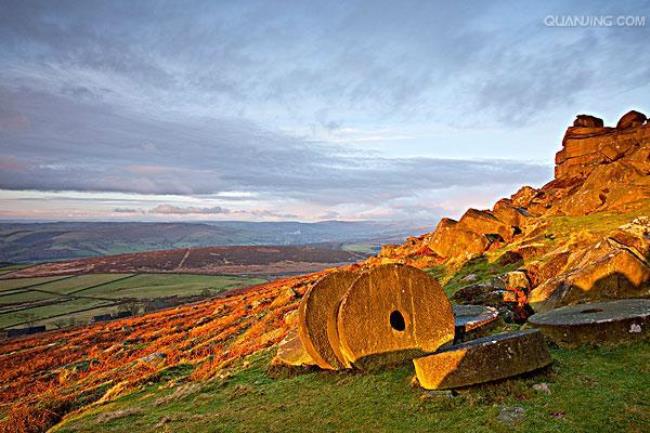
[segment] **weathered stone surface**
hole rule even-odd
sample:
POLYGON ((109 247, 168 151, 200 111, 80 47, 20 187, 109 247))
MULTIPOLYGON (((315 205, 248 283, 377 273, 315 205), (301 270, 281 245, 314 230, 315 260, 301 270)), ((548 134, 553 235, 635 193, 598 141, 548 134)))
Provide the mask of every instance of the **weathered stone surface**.
POLYGON ((528 186, 523 186, 525 187, 520 188, 516 193, 511 196, 511 199, 513 206, 527 208, 535 197, 539 194, 540 191, 532 187, 528 186))
POLYGON ((500 334, 486 337, 449 347, 431 355, 414 359, 415 370, 419 384, 425 389, 447 389, 467 386, 506 378, 535 370, 549 365, 552 361, 542 334, 537 330, 526 330, 517 332, 500 334))
POLYGON ((491 211, 483 211, 475 209, 469 209, 461 218, 459 221, 459 225, 472 232, 483 235, 498 235, 504 240, 511 240, 514 233, 513 227, 500 221, 491 211))
POLYGON ((579 177, 584 178, 588 176, 592 170, 602 164, 606 164, 619 159, 634 152, 650 139, 650 125, 642 125, 637 122, 634 127, 630 126, 625 129, 619 129, 603 128, 601 132, 578 133, 575 128, 569 128, 563 140, 563 148, 556 155, 556 166, 555 173, 557 179, 562 178, 579 177))
POLYGON ((586 344, 616 344, 624 342, 643 340, 650 338, 648 330, 650 326, 650 299, 628 299, 616 301, 597 303, 590 303, 560 308, 531 316, 529 322, 557 344, 564 347, 574 347, 586 344))
POLYGON ((461 256, 469 258, 476 255, 480 254, 486 250, 490 243, 486 237, 463 228, 458 222, 448 218, 443 218, 438 224, 435 231, 429 240, 428 246, 437 254, 445 258, 453 258, 461 256))
POLYGON ((647 118, 644 114, 634 110, 632 110, 627 113, 621 117, 617 124, 616 129, 625 129, 632 128, 640 126, 645 122, 647 118))
POLYGON ((459 342, 476 335, 490 328, 497 323, 499 316, 497 309, 492 307, 480 305, 453 305, 453 311, 455 319, 455 343, 459 342))
POLYGON ((361 275, 352 285, 344 296, 339 308, 338 325, 341 353, 350 364, 360 363, 361 358, 393 353, 422 352, 433 352, 443 345, 454 340, 454 319, 450 303, 436 280, 424 272, 409 266, 391 264, 378 266, 361 275))
POLYGON ((647 259, 650 248, 650 221, 646 218, 641 218, 622 226, 588 248, 577 249, 568 256, 563 272, 545 280, 531 291, 528 301, 536 312, 542 312, 563 306, 584 302, 644 297, 650 297, 650 268, 647 259))
POLYGON ((305 349, 321 369, 338 369, 346 367, 345 358, 340 354, 337 327, 337 317, 339 303, 358 275, 348 271, 337 271, 325 276, 307 291, 301 302, 299 310, 299 335, 305 349))
POLYGON ((516 235, 520 230, 520 226, 524 225, 531 217, 530 213, 525 209, 513 206, 511 199, 501 199, 494 205, 492 213, 497 219, 512 228, 512 232, 516 235))
POLYGON ((307 352, 302 344, 301 340, 298 335, 296 330, 290 330, 288 334, 283 341, 279 343, 276 355, 271 362, 271 366, 298 367, 310 367, 316 365, 316 363, 307 352))
POLYGON ((629 149, 625 159, 619 159, 614 156, 611 162, 594 167, 585 181, 572 191, 571 199, 558 201, 556 208, 561 214, 576 215, 582 215, 603 210, 617 211, 625 211, 630 205, 634 205, 641 200, 650 198, 650 148, 643 149, 634 147, 629 149))
POLYGON ((603 119, 591 115, 581 114, 576 117, 572 126, 577 127, 600 128, 604 127, 603 119))

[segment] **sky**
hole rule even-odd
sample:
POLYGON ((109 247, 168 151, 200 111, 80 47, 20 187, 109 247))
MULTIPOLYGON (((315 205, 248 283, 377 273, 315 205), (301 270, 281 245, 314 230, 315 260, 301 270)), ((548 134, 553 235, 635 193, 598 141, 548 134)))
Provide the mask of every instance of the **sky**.
POLYGON ((611 126, 629 109, 650 113, 649 22, 644 25, 566 25, 566 17, 648 17, 649 1, 608 2, 434 1, 136 1, 0 1, 0 220, 100 220, 187 221, 200 220, 306 221, 333 220, 432 221, 442 216, 458 217, 467 207, 488 208, 497 198, 511 195, 522 185, 541 186, 553 178, 553 156, 561 147, 562 135, 578 113, 596 114, 611 126))

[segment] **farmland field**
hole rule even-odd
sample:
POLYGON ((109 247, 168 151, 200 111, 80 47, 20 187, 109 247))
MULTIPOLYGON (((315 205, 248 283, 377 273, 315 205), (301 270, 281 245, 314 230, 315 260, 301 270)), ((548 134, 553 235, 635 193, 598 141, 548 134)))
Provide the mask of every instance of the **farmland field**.
POLYGON ((114 314, 120 311, 130 310, 134 314, 207 298, 227 290, 262 283, 264 279, 234 276, 219 276, 180 274, 90 274, 90 275, 5 279, 0 279, 0 329, 28 326, 45 325, 47 329, 51 329, 86 323, 93 317, 102 314, 114 314))

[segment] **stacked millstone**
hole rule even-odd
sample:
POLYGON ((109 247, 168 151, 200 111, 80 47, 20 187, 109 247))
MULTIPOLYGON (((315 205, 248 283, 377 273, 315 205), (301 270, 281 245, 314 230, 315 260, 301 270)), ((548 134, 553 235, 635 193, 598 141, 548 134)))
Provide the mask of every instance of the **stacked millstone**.
POLYGON ((366 370, 413 360, 419 385, 429 389, 441 389, 465 386, 505 378, 537 369, 550 364, 551 359, 541 334, 536 330, 492 336, 471 340, 497 321, 499 315, 494 308, 478 306, 452 306, 437 281, 421 270, 406 265, 388 264, 375 267, 363 272, 338 271, 325 276, 306 293, 299 309, 298 336, 291 335, 280 345, 274 364, 295 366, 314 366, 328 370, 339 370, 351 368, 366 370))

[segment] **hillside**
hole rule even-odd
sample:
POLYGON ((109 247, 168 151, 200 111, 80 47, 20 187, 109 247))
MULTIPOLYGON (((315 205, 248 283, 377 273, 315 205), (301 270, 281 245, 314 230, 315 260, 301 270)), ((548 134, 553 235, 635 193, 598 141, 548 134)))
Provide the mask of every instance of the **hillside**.
MULTIPOLYGON (((405 389, 412 371, 408 367, 367 375, 319 372, 292 378, 266 369, 274 347, 296 326, 295 311, 304 293, 323 273, 317 273, 235 290, 227 297, 104 324, 5 342, 0 350, 0 395, 1 431, 41 431, 60 422, 59 431, 122 431, 166 429, 170 431, 304 431, 367 431, 409 426, 415 431, 598 431, 609 431, 612 422, 626 431, 648 431, 648 345, 614 349, 552 350, 556 365, 539 377, 490 385, 465 391, 458 397, 405 389), (508 408, 521 407, 526 421, 508 421, 508 408), (531 387, 539 382, 550 383, 549 394, 532 392, 531 387)), ((404 262, 428 270, 444 283, 446 292, 456 301, 497 305, 511 330, 533 311, 586 300, 649 296, 650 208, 650 127, 642 116, 633 113, 622 118, 616 128, 605 128, 600 119, 580 115, 566 134, 556 160, 556 178, 540 189, 524 187, 489 210, 470 210, 458 221, 443 219, 434 231, 398 245, 385 247, 378 256, 349 268, 358 269, 388 262, 404 262)))
POLYGON ((106 222, 0 223, 0 262, 20 263, 57 260, 138 252, 196 247, 223 246, 334 244, 332 245, 363 243, 372 248, 384 242, 402 241, 408 235, 424 231, 421 227, 413 224, 401 224, 370 222, 325 221, 316 223, 282 222, 250 222, 222 221, 202 223, 106 222))
POLYGON ((356 262, 366 255, 337 249, 308 246, 227 246, 220 247, 190 248, 126 254, 48 263, 28 267, 6 274, 4 278, 14 278, 95 273, 169 273, 251 275, 282 275, 313 272, 341 264, 356 262))

